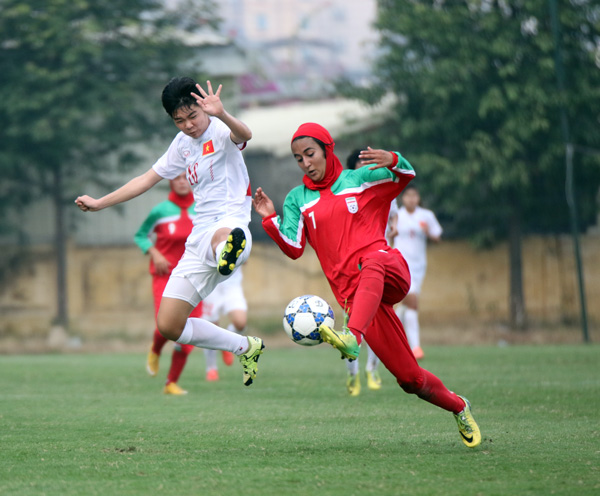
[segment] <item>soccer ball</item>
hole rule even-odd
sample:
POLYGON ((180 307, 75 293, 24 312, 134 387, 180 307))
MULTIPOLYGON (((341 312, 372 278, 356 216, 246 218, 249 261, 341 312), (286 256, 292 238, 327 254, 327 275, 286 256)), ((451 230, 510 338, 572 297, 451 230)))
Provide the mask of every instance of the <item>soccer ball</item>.
POLYGON ((313 346, 322 343, 322 339, 318 329, 322 323, 330 327, 334 327, 334 314, 329 304, 323 299, 318 296, 312 295, 305 295, 293 299, 286 307, 283 320, 283 326, 285 331, 293 342, 306 346, 313 346))

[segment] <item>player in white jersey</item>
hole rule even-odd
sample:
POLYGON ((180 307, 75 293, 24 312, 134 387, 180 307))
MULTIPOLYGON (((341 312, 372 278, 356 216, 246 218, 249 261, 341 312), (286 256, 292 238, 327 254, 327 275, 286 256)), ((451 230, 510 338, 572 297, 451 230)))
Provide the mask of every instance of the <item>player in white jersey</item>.
POLYGON ((418 317, 418 300, 422 283, 426 273, 427 261, 426 249, 428 240, 439 242, 442 234, 442 228, 432 211, 419 206, 420 196, 417 188, 408 184, 402 195, 402 206, 398 212, 396 228, 397 232, 392 246, 400 251, 408 264, 411 276, 411 286, 408 294, 396 310, 397 315, 401 318, 408 340, 414 355, 419 360, 425 357, 420 344, 420 327, 418 317))
POLYGON ((129 200, 147 191, 163 179, 173 179, 184 171, 191 185, 196 207, 192 232, 188 238, 183 256, 171 275, 164 292, 157 318, 158 329, 163 336, 178 343, 211 349, 230 351, 238 355, 243 368, 243 382, 248 387, 256 376, 257 362, 264 346, 261 339, 254 337, 245 337, 217 326, 202 318, 189 318, 191 311, 221 282, 225 280, 246 261, 251 249, 251 236, 248 227, 251 209, 251 192, 248 174, 241 152, 252 136, 251 130, 242 122, 227 112, 220 99, 221 84, 215 93, 209 80, 206 91, 190 77, 178 77, 171 80, 162 92, 162 105, 180 131, 176 136, 166 152, 148 171, 101 198, 95 199, 87 195, 79 196, 74 202, 84 211, 97 211, 129 200))
MULTIPOLYGON (((218 285, 203 301, 203 318, 217 325, 221 317, 225 316, 229 319, 230 323, 227 328, 230 331, 240 334, 244 333, 247 323, 247 302, 244 295, 242 283, 243 279, 241 267, 233 273, 231 277, 218 285)), ((208 349, 204 350, 206 361, 206 381, 219 381, 217 362, 217 354, 216 350, 208 349)), ((228 351, 223 351, 223 361, 229 367, 233 362, 233 355, 228 351)))

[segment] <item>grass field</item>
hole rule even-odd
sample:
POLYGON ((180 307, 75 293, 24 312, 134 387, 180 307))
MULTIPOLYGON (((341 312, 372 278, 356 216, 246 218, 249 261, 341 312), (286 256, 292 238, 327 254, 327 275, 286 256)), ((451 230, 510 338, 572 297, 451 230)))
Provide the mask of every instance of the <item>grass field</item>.
POLYGON ((259 363, 259 378, 249 389, 242 386, 240 365, 221 369, 221 382, 205 383, 203 354, 195 350, 179 383, 191 393, 184 397, 168 397, 160 393, 171 353, 164 357, 158 379, 145 375, 143 354, 30 355, 0 357, 0 494, 5 495, 343 495, 493 495, 600 494, 600 347, 596 345, 490 347, 428 347, 424 366, 441 377, 448 387, 470 398, 484 438, 481 446, 471 451, 461 443, 453 416, 401 391, 384 370, 384 388, 376 393, 365 388, 359 397, 349 398, 344 390, 345 368, 335 351, 325 345, 311 349, 298 347, 267 350, 259 363))

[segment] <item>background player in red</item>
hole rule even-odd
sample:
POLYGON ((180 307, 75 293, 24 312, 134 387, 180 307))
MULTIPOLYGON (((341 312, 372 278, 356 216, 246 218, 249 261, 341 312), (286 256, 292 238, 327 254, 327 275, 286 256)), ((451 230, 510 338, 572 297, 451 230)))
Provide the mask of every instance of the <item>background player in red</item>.
MULTIPOLYGON (((166 201, 160 203, 153 208, 134 236, 134 240, 144 254, 150 254, 149 270, 152 277, 152 286, 155 314, 155 320, 159 310, 163 292, 172 271, 179 261, 185 250, 185 243, 193 227, 192 221, 194 200, 190 185, 184 172, 174 179, 169 181, 171 190, 166 201), (155 240, 150 239, 154 234, 155 240)), ((163 392, 167 394, 182 395, 188 393, 177 384, 193 345, 175 343, 171 361, 171 365, 163 392)), ((161 351, 168 339, 162 336, 156 326, 153 336, 153 340, 147 359, 146 368, 148 373, 153 377, 158 374, 161 351)), ((190 317, 202 317, 202 302, 191 312, 190 317)))
POLYGON ((307 241, 314 249, 337 300, 350 316, 346 329, 340 332, 321 325, 320 332, 324 340, 340 350, 343 358, 356 359, 358 355, 358 341, 364 338, 404 390, 454 414, 462 441, 470 448, 481 443, 480 431, 472 415, 469 402, 446 388, 439 378, 419 366, 410 348, 401 323, 392 306, 405 297, 410 286, 410 276, 407 264, 399 251, 389 247, 384 236, 391 202, 414 176, 414 169, 400 154, 369 148, 361 153, 360 159, 372 165, 345 171, 334 153, 334 142, 328 131, 318 124, 308 123, 300 126, 292 138, 292 153, 304 174, 303 185, 294 188, 285 198, 282 218, 276 215, 273 203, 259 187, 253 199, 254 208, 263 219, 263 227, 285 254, 294 259, 302 255, 307 241))

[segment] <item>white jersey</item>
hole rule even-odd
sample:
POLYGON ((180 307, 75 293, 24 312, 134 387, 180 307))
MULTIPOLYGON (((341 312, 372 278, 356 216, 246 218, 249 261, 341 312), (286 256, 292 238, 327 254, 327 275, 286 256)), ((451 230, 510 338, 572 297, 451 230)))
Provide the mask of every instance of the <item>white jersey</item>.
POLYGON ((393 216, 397 215, 399 210, 396 198, 394 198, 391 202, 389 216, 388 215, 388 220, 392 218, 393 216))
POLYGON ((241 152, 246 144, 238 145, 230 139, 231 130, 218 118, 210 117, 210 124, 204 133, 197 139, 191 138, 182 132, 178 133, 165 153, 153 166, 154 171, 160 176, 166 179, 173 179, 185 171, 188 180, 191 184, 195 202, 195 214, 193 220, 194 227, 190 239, 194 238, 194 235, 211 230, 229 223, 231 227, 237 225, 248 225, 250 221, 251 205, 251 194, 249 176, 241 152))
POLYGON ((427 235, 423 227, 426 226, 431 237, 439 237, 442 233, 442 228, 437 219, 432 211, 418 206, 412 214, 407 211, 405 207, 401 207, 398 212, 397 228, 398 232, 393 241, 394 247, 400 251, 408 263, 411 274, 414 272, 420 272, 424 274, 427 263, 426 251, 427 235))

